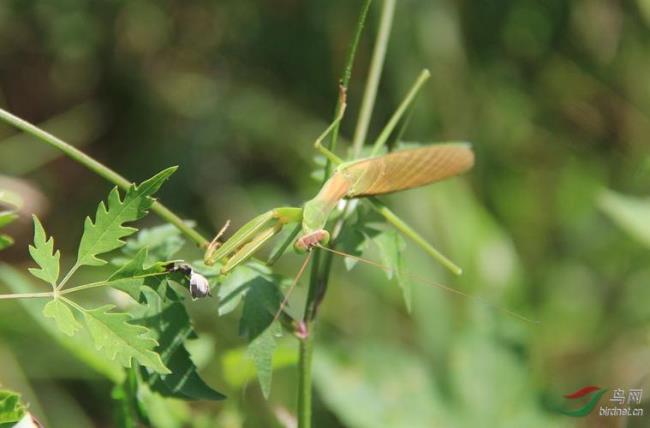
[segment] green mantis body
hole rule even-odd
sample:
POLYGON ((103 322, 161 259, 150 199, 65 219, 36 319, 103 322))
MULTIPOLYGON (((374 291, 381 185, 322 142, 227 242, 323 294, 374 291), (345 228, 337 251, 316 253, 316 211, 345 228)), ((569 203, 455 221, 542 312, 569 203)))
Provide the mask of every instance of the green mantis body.
POLYGON ((331 213, 341 199, 371 196, 400 191, 421 186, 459 174, 471 168, 474 160, 473 153, 467 143, 448 143, 394 152, 386 155, 344 163, 340 165, 314 198, 305 203, 304 208, 288 207, 276 208, 253 219, 236 232, 232 237, 219 247, 206 252, 206 263, 223 262, 222 273, 227 273, 254 254, 263 244, 275 235, 286 225, 292 223, 301 223, 301 232, 293 244, 297 250, 306 251, 319 244, 327 244, 330 234, 324 229, 331 213))

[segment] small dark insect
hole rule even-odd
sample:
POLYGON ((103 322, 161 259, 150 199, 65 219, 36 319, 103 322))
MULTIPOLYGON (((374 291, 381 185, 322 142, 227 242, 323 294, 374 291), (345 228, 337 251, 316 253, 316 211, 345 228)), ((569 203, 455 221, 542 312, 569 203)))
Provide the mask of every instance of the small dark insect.
POLYGON ((180 272, 189 278, 189 290, 191 295, 194 300, 208 296, 211 296, 209 285, 207 278, 193 270, 192 266, 186 263, 172 263, 166 266, 167 272, 180 272))

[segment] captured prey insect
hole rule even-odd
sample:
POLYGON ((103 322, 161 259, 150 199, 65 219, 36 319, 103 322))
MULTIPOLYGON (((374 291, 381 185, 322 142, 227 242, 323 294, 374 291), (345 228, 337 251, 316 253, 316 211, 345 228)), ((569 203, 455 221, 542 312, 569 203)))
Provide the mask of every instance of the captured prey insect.
POLYGON ((211 295, 208 281, 206 277, 195 271, 191 265, 180 260, 179 262, 170 262, 166 267, 167 272, 173 273, 174 272, 179 272, 186 277, 189 278, 189 290, 193 300, 211 295))
MULTIPOLYGON (((204 258, 206 265, 221 263, 221 273, 226 274, 251 257, 266 242, 281 231, 286 224, 298 224, 289 238, 271 258, 270 263, 276 260, 292 242, 297 251, 307 251, 316 246, 326 245, 330 239, 330 232, 325 229, 330 215, 342 199, 370 197, 419 187, 463 173, 473 167, 474 155, 469 143, 444 143, 397 151, 382 155, 345 162, 320 144, 342 119, 345 108, 345 92, 341 92, 340 97, 342 107, 338 116, 315 142, 315 147, 337 166, 335 172, 324 184, 316 196, 301 207, 282 207, 273 209, 250 220, 223 244, 218 241, 223 229, 207 248, 204 258)), ((380 202, 370 198, 371 206, 382 215, 399 230, 407 235, 445 266, 457 274, 461 272, 459 268, 425 241, 422 237, 380 202)), ((429 75, 426 69, 416 81, 409 93, 389 122, 381 135, 390 134, 423 83, 429 75)), ((375 143, 373 154, 380 150, 383 144, 375 143)))

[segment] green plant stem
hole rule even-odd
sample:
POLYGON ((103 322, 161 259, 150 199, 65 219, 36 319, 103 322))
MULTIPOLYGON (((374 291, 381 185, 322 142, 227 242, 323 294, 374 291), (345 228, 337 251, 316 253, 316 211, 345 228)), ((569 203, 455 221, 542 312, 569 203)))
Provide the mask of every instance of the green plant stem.
POLYGON ((88 312, 87 310, 79 305, 73 301, 65 297, 61 296, 60 299, 64 301, 74 308, 78 310, 79 312, 84 313, 88 312))
POLYGON ((307 337, 300 341, 299 348, 299 369, 298 402, 298 407, 300 410, 298 414, 298 426, 301 428, 306 428, 311 426, 312 408, 312 371, 313 349, 313 332, 309 331, 307 337))
MULTIPOLYGON (((315 253, 312 259, 309 287, 305 312, 303 319, 304 326, 307 332, 307 336, 299 341, 299 360, 298 364, 299 376, 298 399, 298 428, 311 428, 312 406, 312 362, 315 319, 318 301, 322 296, 327 285, 324 280, 329 276, 327 272, 323 273, 320 268, 320 250, 314 249, 315 253)), ((345 105, 345 97, 350 80, 357 49, 372 0, 365 0, 358 19, 354 36, 349 49, 343 74, 340 80, 340 93, 334 115, 335 119, 339 117, 345 105)), ((332 153, 335 149, 340 127, 338 122, 333 130, 327 147, 332 153)), ((332 170, 332 164, 328 158, 325 168, 325 173, 323 183, 329 178, 332 170)))
MULTIPOLYGON (((109 285, 115 281, 108 280, 89 283, 66 289, 60 291, 59 294, 62 295, 77 292, 109 285)), ((167 272, 158 272, 154 273, 134 276, 128 279, 139 279, 167 274, 167 272)))
POLYGON ((376 39, 367 80, 355 130, 352 146, 353 159, 359 158, 366 139, 370 121, 374 107, 379 83, 381 77, 394 15, 396 0, 384 0, 381 15, 379 28, 376 39))
POLYGON ((66 274, 60 282, 56 285, 55 290, 56 291, 61 290, 74 274, 80 266, 76 263, 74 264, 66 274))
MULTIPOLYGON (((352 73, 356 52, 365 24, 367 16, 372 0, 365 0, 364 4, 357 22, 355 34, 351 43, 346 60, 346 65, 339 84, 344 95, 347 91, 352 73)), ((335 150, 339 131, 340 123, 337 123, 333 131, 327 148, 334 153, 335 150)), ((344 101, 340 96, 337 105, 335 109, 334 118, 338 118, 340 115, 344 105, 344 101)), ((324 181, 328 178, 331 172, 331 164, 328 159, 325 168, 325 176, 324 181)))
POLYGON ((5 294, 0 294, 0 299, 14 299, 35 298, 40 298, 53 297, 54 293, 52 292, 38 292, 36 293, 27 293, 5 294))
MULTIPOLYGON (((76 148, 55 136, 24 120, 10 113, 3 109, 0 109, 0 119, 25 132, 35 137, 40 141, 50 145, 60 150, 69 157, 83 165, 100 176, 126 190, 133 184, 130 181, 111 169, 92 158, 76 148)), ((206 247, 209 241, 187 224, 183 220, 170 210, 159 202, 155 202, 152 206, 152 210, 165 220, 174 225, 189 238, 196 242, 200 247, 206 247)))

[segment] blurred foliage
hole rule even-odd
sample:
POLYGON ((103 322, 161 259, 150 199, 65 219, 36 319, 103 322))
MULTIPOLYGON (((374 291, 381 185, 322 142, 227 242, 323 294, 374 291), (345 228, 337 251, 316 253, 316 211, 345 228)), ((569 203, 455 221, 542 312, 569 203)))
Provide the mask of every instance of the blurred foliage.
MULTIPOLYGON (((569 419, 552 411, 564 394, 593 383, 608 388, 645 388, 643 408, 649 413, 650 307, 647 196, 650 183, 650 86, 650 1, 617 2, 594 0, 559 1, 506 0, 497 2, 400 0, 370 133, 374 137, 422 67, 430 68, 433 77, 420 95, 403 139, 472 140, 477 156, 477 167, 464 178, 384 198, 392 207, 465 269, 462 278, 447 277, 407 240, 408 271, 478 295, 481 299, 539 320, 539 324, 525 323, 484 304, 412 282, 412 313, 408 315, 400 289, 372 267, 360 266, 349 272, 337 261, 317 332, 315 426, 451 426, 619 426, 616 418, 569 419)), ((231 218, 234 229, 270 207, 299 204, 315 192, 311 143, 329 121, 337 94, 337 84, 360 4, 344 0, 300 2, 138 0, 91 3, 78 0, 6 0, 0 3, 0 105, 68 140, 137 182, 172 164, 181 168, 161 192, 162 200, 209 235, 231 218)), ((113 389, 114 382, 125 386, 122 371, 98 357, 92 348, 60 333, 53 341, 51 323, 36 321, 45 301, 0 303, 0 384, 20 393, 32 412, 49 427, 113 426, 121 397, 141 396, 156 427, 276 426, 295 405, 296 374, 285 339, 277 340, 271 394, 267 402, 255 381, 237 324, 241 307, 219 318, 216 298, 186 303, 199 339, 187 341, 187 349, 206 383, 228 394, 228 401, 185 404, 148 390, 113 389)), ((20 193, 24 201, 17 220, 1 229, 17 243, 1 252, 1 282, 5 290, 31 289, 31 284, 16 269, 28 266, 32 213, 37 213, 62 250, 62 265, 69 266, 83 229, 77 220, 91 214, 111 185, 55 152, 3 125, 0 129, 0 191, 20 193)), ((351 136, 377 25, 377 1, 357 58, 342 136, 351 136)), ((292 276, 301 260, 288 255, 278 262, 278 270, 292 276)), ((112 292, 89 294, 87 303, 124 302, 112 292)), ((176 257, 194 261, 201 253, 187 244, 176 257)), ((627 420, 629 427, 647 426, 647 417, 627 420)), ((382 252, 369 248, 366 256, 381 260, 382 252)), ((301 301, 301 288, 291 300, 301 301)))

